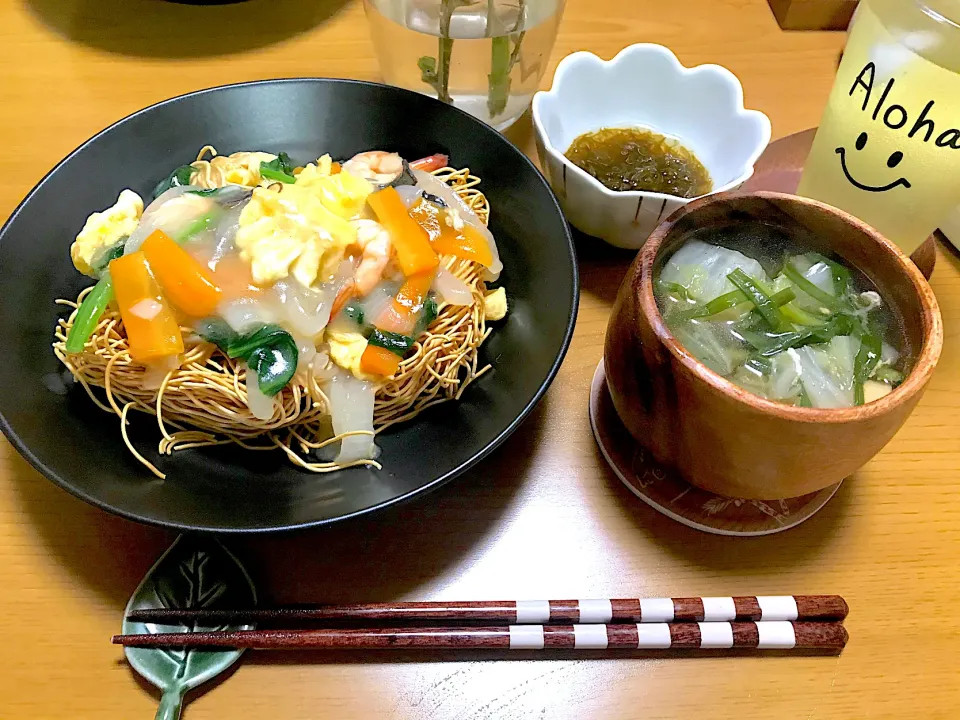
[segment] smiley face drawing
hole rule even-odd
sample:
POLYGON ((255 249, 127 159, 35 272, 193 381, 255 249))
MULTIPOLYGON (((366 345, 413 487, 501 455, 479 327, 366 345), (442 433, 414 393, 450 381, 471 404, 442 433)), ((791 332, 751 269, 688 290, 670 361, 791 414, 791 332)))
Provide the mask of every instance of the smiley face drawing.
MULTIPOLYGON (((845 147, 836 147, 835 151, 840 157, 840 164, 845 176, 850 183, 859 189, 870 192, 885 192, 900 186, 910 189, 911 183, 903 176, 883 186, 872 186, 864 184, 858 181, 851 175, 846 162, 847 157, 845 147)), ((892 153, 889 157, 886 164, 891 169, 897 167, 903 159, 903 153, 898 150, 892 153)), ((863 150, 868 140, 867 132, 861 132, 857 138, 855 145, 857 151, 863 150)))

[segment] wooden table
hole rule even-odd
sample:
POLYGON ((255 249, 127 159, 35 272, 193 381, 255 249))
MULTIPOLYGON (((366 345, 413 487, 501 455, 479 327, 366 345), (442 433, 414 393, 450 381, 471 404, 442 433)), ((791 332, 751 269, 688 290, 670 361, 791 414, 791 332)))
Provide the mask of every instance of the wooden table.
MULTIPOLYGON (((483 661, 445 657, 442 662, 413 657, 249 654, 227 681, 199 694, 186 709, 186 718, 655 718, 948 718, 960 702, 960 614, 954 601, 960 596, 960 433, 956 427, 960 399, 960 258, 942 247, 933 281, 948 330, 940 369, 915 415, 883 453, 850 480, 819 515, 798 528, 766 538, 742 539, 703 535, 655 513, 628 493, 602 463, 589 429, 586 407, 589 383, 601 353, 608 311, 630 256, 583 244, 581 254, 583 291, 576 336, 559 376, 539 408, 508 443, 475 471, 419 502, 331 530, 230 541, 257 579, 266 600, 287 601, 764 594, 795 592, 839 592, 849 599, 851 643, 840 658, 483 661)), ((359 2, 352 0, 254 0, 240 5, 200 8, 148 0, 8 0, 0 5, 0 216, 5 217, 48 168, 87 137, 137 108, 176 94, 222 83, 283 76, 324 75, 376 79, 377 71, 359 2)), ((118 629, 124 601, 173 535, 106 515, 52 486, 0 440, 0 718, 150 718, 157 696, 131 672, 108 637, 118 629)), ((817 124, 844 37, 838 33, 784 33, 763 0, 570 0, 546 80, 561 56, 586 48, 608 57, 627 44, 643 40, 665 43, 688 65, 718 61, 744 81, 747 104, 769 114, 777 137, 817 124)), ((534 147, 526 117, 508 135, 531 155, 534 147)))

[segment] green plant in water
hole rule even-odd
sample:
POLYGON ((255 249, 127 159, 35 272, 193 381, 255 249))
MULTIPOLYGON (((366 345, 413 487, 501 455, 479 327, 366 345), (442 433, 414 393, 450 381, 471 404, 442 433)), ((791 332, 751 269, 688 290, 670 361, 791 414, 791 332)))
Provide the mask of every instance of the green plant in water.
MULTIPOLYGON (((486 35, 491 38, 491 70, 488 76, 488 88, 487 107, 491 118, 501 114, 506 108, 511 86, 511 73, 521 58, 521 46, 525 33, 522 29, 527 0, 518 0, 517 19, 512 29, 508 30, 503 27, 496 13, 495 0, 488 0, 486 35)), ((457 8, 469 4, 471 0, 440 0, 438 51, 437 56, 421 56, 417 62, 422 82, 433 87, 440 101, 451 104, 452 100, 449 91, 450 71, 454 40, 450 35, 450 26, 452 17, 457 8)))

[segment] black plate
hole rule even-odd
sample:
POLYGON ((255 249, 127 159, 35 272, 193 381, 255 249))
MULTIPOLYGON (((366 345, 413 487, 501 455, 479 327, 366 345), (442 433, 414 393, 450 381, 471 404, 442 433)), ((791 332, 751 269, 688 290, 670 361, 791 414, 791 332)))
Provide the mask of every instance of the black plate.
POLYGON ((378 84, 328 79, 297 79, 226 86, 178 97, 136 113, 95 136, 58 165, 27 197, 0 232, 0 287, 4 288, 0 329, 7 352, 0 367, 0 425, 15 447, 42 473, 62 487, 95 505, 135 520, 185 529, 228 531, 268 531, 323 524, 383 507, 455 477, 497 447, 533 408, 553 379, 570 341, 579 297, 573 239, 554 196, 533 164, 497 132, 463 112, 418 94, 378 84), (297 162, 310 161, 325 152, 341 158, 372 147, 396 151, 409 159, 444 151, 456 166, 468 166, 480 177, 492 207, 491 228, 498 240, 511 309, 506 321, 498 323, 481 354, 495 369, 468 389, 461 402, 444 404, 381 436, 383 471, 352 469, 330 475, 315 475, 293 468, 280 452, 251 452, 232 447, 187 451, 160 458, 156 454, 158 434, 153 418, 133 412, 130 435, 140 450, 167 473, 167 481, 158 481, 130 456, 119 435, 119 419, 96 408, 78 386, 64 396, 50 390, 51 374, 62 370, 50 347, 57 316, 65 312, 53 302, 58 297, 73 298, 88 282, 72 267, 68 248, 89 213, 112 205, 121 189, 130 187, 144 196, 176 165, 191 161, 199 148, 210 142, 222 152, 242 150, 287 151, 297 162))

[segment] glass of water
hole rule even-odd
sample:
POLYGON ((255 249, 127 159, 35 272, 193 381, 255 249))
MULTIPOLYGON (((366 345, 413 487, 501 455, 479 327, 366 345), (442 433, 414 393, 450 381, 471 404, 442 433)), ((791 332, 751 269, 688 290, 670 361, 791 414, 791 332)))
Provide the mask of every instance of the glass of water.
POLYGON ((499 130, 509 127, 527 108, 537 90, 555 40, 565 0, 363 0, 383 77, 387 83, 424 93, 461 108, 499 130))

